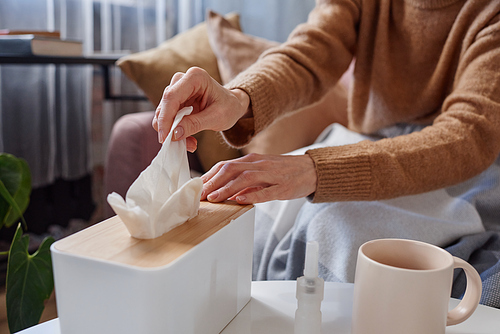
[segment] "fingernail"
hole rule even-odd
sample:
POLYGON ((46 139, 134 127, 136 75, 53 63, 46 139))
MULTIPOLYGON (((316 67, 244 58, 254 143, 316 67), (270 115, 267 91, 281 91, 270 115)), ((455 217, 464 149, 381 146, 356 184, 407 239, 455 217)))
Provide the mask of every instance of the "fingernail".
POLYGON ((179 139, 184 135, 184 131, 182 127, 178 126, 174 131, 174 140, 178 140, 179 139))
POLYGON ((165 138, 165 137, 164 133, 162 129, 160 129, 158 133, 159 138, 159 142, 162 143, 164 142, 165 138))
POLYGON ((237 196, 236 199, 237 202, 245 202, 247 198, 245 197, 247 196, 241 195, 239 196, 237 196))
POLYGON ((208 201, 209 200, 210 201, 214 201, 219 197, 219 193, 216 191, 215 191, 211 193, 207 196, 208 201))

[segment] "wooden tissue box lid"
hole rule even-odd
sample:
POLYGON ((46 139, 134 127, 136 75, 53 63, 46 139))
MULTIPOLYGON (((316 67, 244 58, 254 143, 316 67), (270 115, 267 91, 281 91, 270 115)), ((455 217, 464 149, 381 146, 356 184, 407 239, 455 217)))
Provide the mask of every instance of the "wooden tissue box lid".
POLYGON ((154 239, 137 239, 132 237, 118 216, 113 217, 79 232, 58 241, 54 246, 59 251, 89 258, 93 258, 123 264, 146 268, 160 267, 170 263, 242 215, 253 207, 252 205, 239 205, 234 202, 217 203, 201 202, 198 215, 185 223, 154 239))

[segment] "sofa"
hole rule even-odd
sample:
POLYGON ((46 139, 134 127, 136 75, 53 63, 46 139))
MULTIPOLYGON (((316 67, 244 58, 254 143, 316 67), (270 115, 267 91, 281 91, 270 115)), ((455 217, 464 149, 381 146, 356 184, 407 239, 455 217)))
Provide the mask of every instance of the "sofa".
MULTIPOLYGON (((232 13, 224 17, 209 10, 204 22, 170 39, 153 49, 128 55, 120 59, 117 64, 129 79, 135 82, 153 104, 157 105, 161 99, 162 93, 175 73, 196 66, 203 68, 219 83, 225 84, 258 59, 261 53, 279 43, 242 33, 238 14, 232 13)), ((194 174, 204 173, 219 161, 233 159, 249 153, 272 154, 282 154, 312 144, 325 127, 334 122, 346 124, 347 93, 351 80, 353 65, 336 86, 332 88, 322 100, 278 120, 267 129, 256 136, 248 146, 240 150, 227 146, 219 133, 207 130, 197 134, 198 148, 194 154, 188 153, 190 167, 194 174)), ((160 148, 155 130, 151 127, 154 111, 128 114, 122 117, 114 124, 110 138, 105 164, 104 181, 104 190, 106 194, 116 192, 124 197, 131 184, 150 163, 160 148)), ((104 213, 108 217, 114 214, 107 204, 104 213)))

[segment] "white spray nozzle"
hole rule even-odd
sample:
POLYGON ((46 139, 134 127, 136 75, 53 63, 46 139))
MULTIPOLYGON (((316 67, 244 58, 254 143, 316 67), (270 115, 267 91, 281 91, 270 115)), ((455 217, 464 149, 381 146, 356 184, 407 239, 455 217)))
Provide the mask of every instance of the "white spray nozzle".
POLYGON ((297 302, 297 309, 295 315, 295 319, 294 334, 321 334, 322 321, 321 304, 324 294, 324 280, 318 276, 319 243, 315 241, 309 241, 306 246, 304 276, 297 278, 297 288, 296 292, 297 302))
POLYGON ((309 241, 306 246, 305 261, 304 276, 307 278, 314 278, 318 277, 318 265, 319 249, 319 245, 317 241, 309 241))

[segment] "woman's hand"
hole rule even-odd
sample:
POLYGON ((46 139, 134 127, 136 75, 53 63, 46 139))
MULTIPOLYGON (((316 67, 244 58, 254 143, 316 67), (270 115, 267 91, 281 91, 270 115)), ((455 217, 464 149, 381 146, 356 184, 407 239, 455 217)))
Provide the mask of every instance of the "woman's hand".
POLYGON ((202 177, 204 183, 202 196, 202 200, 206 199, 212 202, 220 202, 227 199, 236 201, 241 204, 247 204, 263 202, 274 200, 282 200, 298 198, 307 196, 316 191, 317 176, 313 160, 308 155, 294 156, 281 155, 283 156, 250 154, 234 160, 218 163, 202 177))
POLYGON ((178 127, 174 129, 173 140, 187 139, 187 149, 192 152, 196 149, 196 140, 190 136, 200 131, 208 129, 216 131, 221 131, 229 129, 242 117, 248 112, 250 100, 248 95, 240 89, 229 90, 218 84, 204 69, 193 67, 185 73, 176 73, 172 78, 170 85, 165 88, 161 101, 157 108, 152 124, 154 129, 158 131, 159 142, 163 142, 170 131, 175 116, 180 109, 187 106, 193 106, 193 113, 183 118, 178 127))

